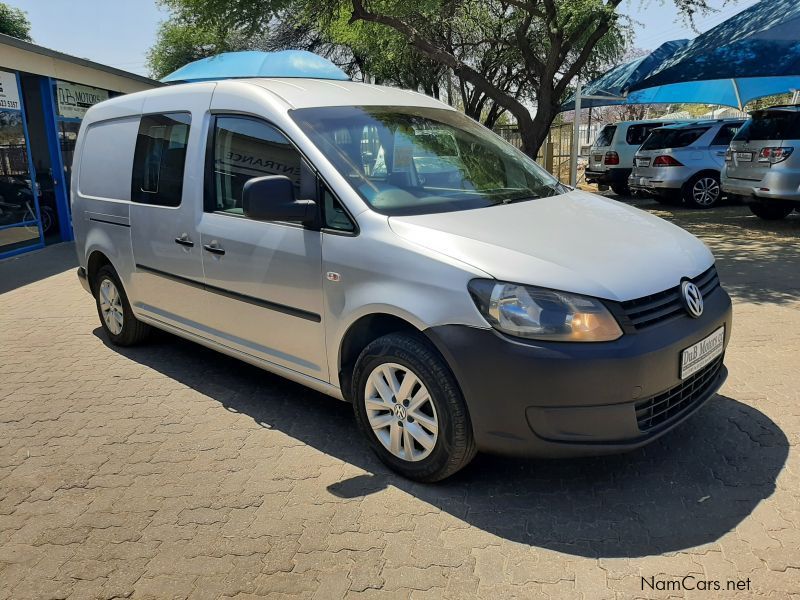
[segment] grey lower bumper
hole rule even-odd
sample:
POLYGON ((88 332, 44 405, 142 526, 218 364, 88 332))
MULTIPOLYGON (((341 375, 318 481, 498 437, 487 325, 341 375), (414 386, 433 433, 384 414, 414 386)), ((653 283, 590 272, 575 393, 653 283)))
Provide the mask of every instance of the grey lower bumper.
POLYGON ((85 268, 80 266, 77 270, 77 276, 83 288, 91 295, 92 293, 85 268))
POLYGON ((452 325, 430 328, 426 333, 451 366, 462 388, 470 413, 473 429, 479 449, 498 453, 531 456, 571 456, 622 452, 647 444, 679 424, 716 393, 725 380, 727 372, 720 359, 714 370, 708 370, 701 389, 655 424, 643 420, 653 403, 659 403, 656 413, 682 394, 679 373, 680 353, 686 348, 708 336, 719 327, 725 326, 725 346, 731 334, 731 301, 723 289, 719 288, 706 298, 705 310, 701 318, 679 317, 648 329, 625 335, 611 343, 563 343, 519 341, 491 330, 452 325))

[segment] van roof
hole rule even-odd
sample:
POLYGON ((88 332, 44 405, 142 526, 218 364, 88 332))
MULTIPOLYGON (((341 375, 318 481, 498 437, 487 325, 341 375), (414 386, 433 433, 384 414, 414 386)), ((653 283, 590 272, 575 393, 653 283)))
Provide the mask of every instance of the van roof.
POLYGON ((688 121, 676 123, 659 128, 660 129, 690 129, 700 127, 709 127, 717 124, 734 123, 744 123, 745 118, 727 118, 725 119, 712 119, 688 121))
POLYGON ((245 78, 221 80, 210 82, 181 83, 116 97, 96 105, 90 109, 90 120, 95 120, 128 114, 133 114, 141 110, 141 102, 147 97, 153 95, 169 95, 171 90, 186 92, 194 87, 202 87, 207 89, 210 84, 216 85, 218 90, 234 95, 239 91, 243 94, 252 93, 254 88, 265 90, 288 110, 298 108, 340 106, 378 105, 389 106, 411 106, 453 109, 446 104, 428 96, 416 92, 385 86, 346 81, 303 78, 245 78))
POLYGON ((250 84, 264 88, 280 98, 291 108, 302 108, 322 106, 397 105, 425 106, 443 108, 452 108, 435 99, 420 93, 393 87, 349 81, 297 78, 249 78, 220 82, 220 86, 233 82, 250 84))

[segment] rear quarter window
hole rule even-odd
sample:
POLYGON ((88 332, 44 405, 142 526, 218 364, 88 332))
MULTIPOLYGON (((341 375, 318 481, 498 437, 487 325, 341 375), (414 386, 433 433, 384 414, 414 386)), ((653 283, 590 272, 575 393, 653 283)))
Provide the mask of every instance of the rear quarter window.
POLYGON ((630 145, 640 146, 647 138, 653 129, 660 127, 663 123, 649 123, 647 124, 638 124, 629 126, 626 136, 626 142, 630 145))
POLYGON ((129 118, 98 122, 89 125, 85 131, 81 156, 78 190, 79 195, 121 200, 130 200, 130 179, 119 174, 130 173, 132 164, 139 123, 139 116, 129 118))
POLYGON ((751 119, 746 122, 735 136, 733 141, 766 140, 800 140, 800 112, 786 111, 766 111, 768 112, 755 113, 751 119))
POLYGON ((618 127, 614 125, 606 125, 600 132, 594 144, 595 147, 601 147, 610 146, 612 143, 614 135, 618 127))

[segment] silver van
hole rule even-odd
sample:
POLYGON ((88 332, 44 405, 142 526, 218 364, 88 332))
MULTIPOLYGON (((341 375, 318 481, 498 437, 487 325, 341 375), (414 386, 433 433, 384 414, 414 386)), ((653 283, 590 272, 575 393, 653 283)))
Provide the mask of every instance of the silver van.
POLYGON ((731 333, 731 301, 720 285, 710 250, 686 231, 633 207, 566 187, 509 144, 451 107, 418 93, 354 82, 317 79, 246 78, 179 84, 111 99, 91 108, 82 123, 73 164, 72 205, 81 283, 94 296, 103 330, 114 345, 143 342, 151 328, 166 330, 353 404, 356 419, 374 451, 388 466, 417 481, 438 481, 466 465, 478 450, 530 456, 563 456, 620 452, 650 443, 695 412, 725 381, 724 352, 731 333))
POLYGON ((657 200, 666 202, 681 201, 694 208, 711 208, 721 199, 720 174, 729 144, 743 123, 744 119, 701 121, 677 124, 653 130, 635 155, 633 169, 628 181, 631 189, 653 195, 657 200))
POLYGON ((722 187, 726 193, 740 197, 748 202, 753 213, 764 219, 782 219, 794 210, 800 209, 800 105, 774 106, 753 112, 750 118, 732 140, 722 175, 722 187))

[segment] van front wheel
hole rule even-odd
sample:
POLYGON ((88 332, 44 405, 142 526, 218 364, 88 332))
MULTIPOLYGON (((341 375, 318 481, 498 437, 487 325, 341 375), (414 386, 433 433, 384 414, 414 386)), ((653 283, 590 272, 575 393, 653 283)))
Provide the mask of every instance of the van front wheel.
POLYGON ((422 482, 435 482, 450 476, 468 464, 477 452, 467 408, 453 374, 436 350, 422 336, 396 333, 384 336, 370 343, 359 356, 353 374, 354 409, 359 426, 367 437, 373 450, 386 465, 410 479, 422 482))
POLYGON ((123 287, 115 270, 108 264, 99 269, 95 277, 94 289, 98 314, 104 331, 113 344, 121 346, 130 346, 140 342, 146 338, 150 331, 150 327, 136 318, 133 313, 123 287))

